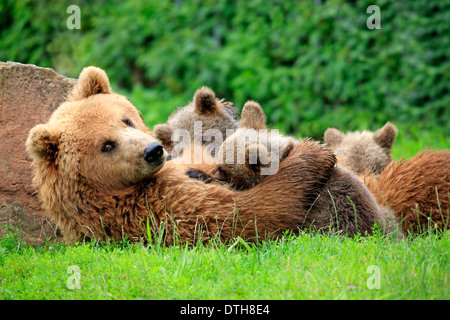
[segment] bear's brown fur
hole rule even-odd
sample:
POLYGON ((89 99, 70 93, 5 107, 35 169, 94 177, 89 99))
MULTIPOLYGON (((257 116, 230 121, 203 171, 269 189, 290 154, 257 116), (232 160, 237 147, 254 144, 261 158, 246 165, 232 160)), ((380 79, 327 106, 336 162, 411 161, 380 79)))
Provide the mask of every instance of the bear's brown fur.
POLYGON ((391 159, 390 154, 393 143, 397 135, 398 129, 392 123, 388 122, 381 128, 374 132, 366 130, 362 131, 349 132, 345 134, 334 128, 329 128, 325 131, 324 140, 333 150, 338 160, 339 165, 344 167, 350 170, 359 176, 365 176, 373 174, 378 174, 387 166, 391 159))
POLYGON ((276 170, 276 166, 284 159, 299 141, 290 136, 284 136, 273 130, 267 130, 266 123, 266 117, 262 109, 259 104, 253 101, 248 101, 243 107, 241 116, 240 127, 222 143, 215 158, 217 165, 212 171, 215 177, 233 184, 236 189, 248 189, 261 182, 264 177, 261 173, 262 168, 268 169, 272 167, 276 170), (242 159, 239 159, 240 152, 243 152, 242 159))
MULTIPOLYGON (((198 170, 188 170, 188 176, 208 182, 217 181, 225 181, 237 189, 248 189, 255 186, 268 176, 262 175, 262 166, 271 167, 271 160, 281 162, 295 146, 304 142, 289 137, 283 136, 273 130, 268 130, 267 136, 266 117, 260 105, 253 101, 249 101, 243 106, 241 118, 240 128, 224 142, 216 157, 217 166, 209 172, 202 173, 198 170), (245 151, 245 163, 238 163, 237 156, 239 147, 245 151), (225 155, 229 148, 233 148, 232 153, 234 157, 231 162, 227 161, 225 155), (253 164, 249 161, 251 152, 254 152, 258 159, 253 164), (274 152, 277 158, 273 159, 274 152), (264 134, 261 139, 260 133, 264 134)), ((371 234, 375 222, 387 232, 391 232, 397 226, 389 212, 384 208, 380 209, 372 195, 364 184, 360 181, 349 171, 340 167, 335 167, 329 180, 324 186, 304 222, 303 227, 319 229, 327 231, 332 230, 343 231, 353 237, 358 231, 362 234, 371 234)))
POLYGON ((432 228, 449 229, 449 222, 450 202, 449 198, 450 190, 450 150, 437 151, 433 150, 422 151, 408 160, 392 161, 390 155, 392 146, 398 131, 394 125, 388 122, 385 126, 373 133, 369 131, 355 132, 344 134, 336 129, 330 128, 325 132, 324 140, 336 153, 339 165, 343 165, 358 175, 365 183, 376 199, 379 204, 389 207, 394 213, 404 232, 419 233, 432 228))
MULTIPOLYGON (((166 123, 154 126, 153 130, 155 135, 162 143, 166 151, 171 155, 175 142, 173 136, 174 130, 187 130, 192 138, 194 137, 194 126, 195 122, 201 123, 201 141, 195 143, 206 145, 210 143, 213 137, 208 135, 208 130, 213 129, 219 130, 222 136, 225 137, 228 130, 234 130, 238 128, 239 124, 237 117, 237 109, 233 107, 232 103, 228 102, 223 99, 218 99, 213 91, 207 87, 202 87, 194 93, 193 101, 186 106, 178 109, 171 115, 166 123)), ((194 141, 190 141, 187 143, 194 143, 194 141)))
POLYGON ((281 163, 277 174, 268 177, 254 188, 240 192, 219 185, 202 183, 185 176, 185 169, 172 162, 165 162, 166 154, 145 125, 136 109, 127 98, 112 92, 106 72, 93 66, 83 69, 76 86, 69 99, 58 107, 47 123, 38 125, 31 129, 26 144, 26 148, 33 161, 34 174, 33 183, 37 190, 44 209, 51 218, 58 223, 67 241, 77 241, 87 238, 106 239, 139 238, 143 236, 147 218, 153 221, 157 228, 164 228, 164 243, 171 244, 177 239, 182 242, 192 242, 200 238, 205 240, 215 236, 226 239, 238 236, 253 242, 268 236, 278 236, 288 230, 296 231, 304 222, 309 208, 332 174, 336 159, 330 149, 316 142, 301 141, 281 163))
POLYGON ((392 209, 404 232, 419 233, 435 228, 443 230, 449 229, 450 221, 450 150, 427 150, 418 153, 410 159, 390 162, 378 176, 372 175, 365 177, 364 181, 374 195, 379 204, 383 204, 392 209))

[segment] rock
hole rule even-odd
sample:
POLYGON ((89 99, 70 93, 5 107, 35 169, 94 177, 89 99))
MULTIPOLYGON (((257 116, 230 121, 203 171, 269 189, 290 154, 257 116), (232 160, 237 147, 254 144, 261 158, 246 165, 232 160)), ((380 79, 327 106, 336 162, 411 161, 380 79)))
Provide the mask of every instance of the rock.
POLYGON ((0 216, 0 238, 7 233, 4 224, 18 229, 19 237, 29 244, 34 245, 42 245, 48 238, 57 239, 62 239, 55 225, 48 220, 42 210, 36 193, 31 184, 32 177, 31 160, 25 150, 25 143, 29 130, 37 124, 46 122, 52 113, 64 99, 66 95, 77 81, 60 75, 52 69, 12 62, 0 62, 0 216))

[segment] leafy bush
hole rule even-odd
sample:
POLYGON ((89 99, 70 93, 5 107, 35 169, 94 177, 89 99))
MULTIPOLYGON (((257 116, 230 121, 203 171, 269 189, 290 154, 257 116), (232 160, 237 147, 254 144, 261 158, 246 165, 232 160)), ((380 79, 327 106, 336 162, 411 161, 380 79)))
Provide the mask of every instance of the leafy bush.
POLYGON ((126 92, 144 114, 149 125, 165 122, 172 109, 188 102, 197 88, 203 85, 211 87, 219 96, 233 101, 239 109, 248 98, 259 101, 265 110, 272 125, 286 132, 321 138, 326 127, 333 126, 345 130, 377 128, 389 120, 406 127, 429 128, 440 127, 449 138, 450 72, 450 1, 407 1, 368 0, 358 1, 331 0, 327 1, 232 1, 228 0, 122 1, 72 1, 81 8, 81 30, 69 30, 66 26, 68 3, 60 3, 5 0, 0 5, 0 59, 32 63, 53 68, 75 78, 84 66, 97 65, 107 71, 116 90, 126 92), (381 29, 368 30, 366 8, 374 3, 381 8, 381 29))

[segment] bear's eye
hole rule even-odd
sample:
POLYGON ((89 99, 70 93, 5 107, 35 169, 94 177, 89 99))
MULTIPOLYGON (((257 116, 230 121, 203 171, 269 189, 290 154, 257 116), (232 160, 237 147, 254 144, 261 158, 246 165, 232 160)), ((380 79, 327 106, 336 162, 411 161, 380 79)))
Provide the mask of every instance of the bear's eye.
POLYGON ((102 152, 108 152, 112 150, 116 147, 116 143, 111 141, 107 141, 103 144, 102 148, 102 152))
POLYGON ((123 120, 123 122, 128 126, 134 128, 134 126, 133 122, 132 122, 128 119, 123 120))

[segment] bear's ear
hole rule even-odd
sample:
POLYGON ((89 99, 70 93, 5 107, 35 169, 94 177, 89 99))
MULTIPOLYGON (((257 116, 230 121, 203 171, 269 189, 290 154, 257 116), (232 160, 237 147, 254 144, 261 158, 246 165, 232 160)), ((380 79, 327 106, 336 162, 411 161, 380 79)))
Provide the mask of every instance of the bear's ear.
POLYGON ((245 161, 246 165, 254 171, 258 173, 261 169, 261 167, 270 167, 270 157, 269 153, 267 149, 264 145, 258 144, 252 144, 247 146, 245 150, 245 161))
POLYGON ((398 128, 397 130, 396 126, 389 122, 388 122, 380 129, 379 129, 375 132, 374 133, 373 138, 376 143, 381 147, 389 154, 390 154, 392 147, 398 133, 398 128))
POLYGON ((284 160, 290 153, 295 146, 294 142, 290 140, 286 147, 282 150, 280 158, 280 162, 284 160))
POLYGON ((172 130, 170 126, 166 124, 161 124, 154 126, 153 131, 153 132, 157 138, 161 141, 164 147, 167 147, 172 145, 172 130))
POLYGON ((257 102, 253 101, 247 101, 244 105, 242 109, 241 116, 240 127, 246 128, 257 129, 266 129, 266 116, 262 108, 257 102))
POLYGON ((137 109, 136 109, 141 119, 141 120, 145 121, 144 117, 142 113, 142 112, 137 109))
POLYGON ((334 128, 329 128, 325 131, 324 136, 324 142, 330 146, 330 147, 334 147, 341 143, 343 139, 343 133, 338 130, 334 128))
POLYGON ((209 115, 220 112, 220 107, 217 100, 214 92, 210 88, 206 87, 202 87, 196 91, 194 95, 194 109, 198 114, 209 115))
POLYGON ((93 95, 103 93, 112 93, 109 80, 107 75, 104 70, 96 67, 91 66, 83 69, 79 76, 78 81, 74 88, 70 94, 67 100, 70 101, 78 101, 93 95))
POLYGON ((28 153, 34 161, 39 162, 46 162, 48 166, 54 164, 59 152, 59 137, 55 134, 50 131, 47 125, 43 124, 39 124, 30 130, 26 143, 26 149, 28 153))

